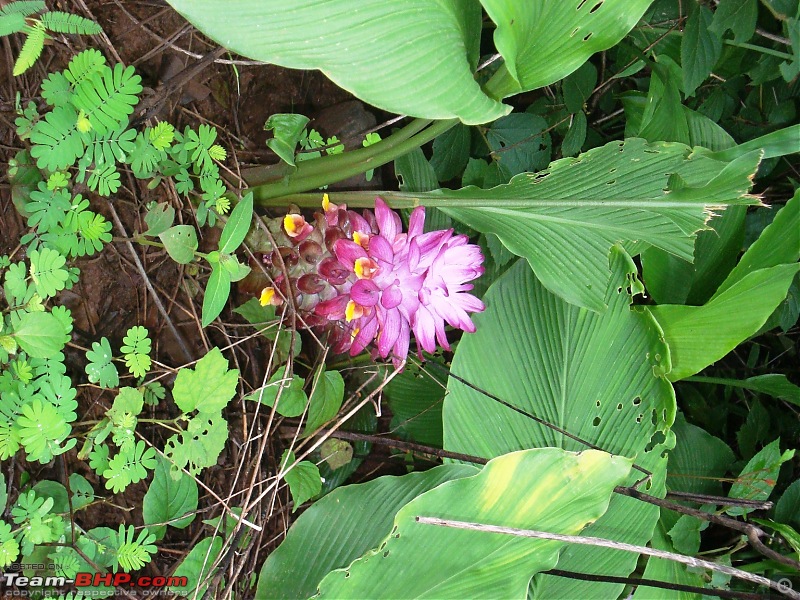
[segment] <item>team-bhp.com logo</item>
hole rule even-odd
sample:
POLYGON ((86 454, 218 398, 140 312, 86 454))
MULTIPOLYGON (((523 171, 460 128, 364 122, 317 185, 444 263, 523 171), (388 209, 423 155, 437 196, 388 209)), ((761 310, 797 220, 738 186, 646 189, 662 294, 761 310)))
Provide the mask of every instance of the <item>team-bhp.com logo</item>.
POLYGON ((73 585, 77 588, 95 586, 120 587, 129 589, 134 588, 145 590, 152 590, 171 587, 188 587, 188 578, 184 576, 143 576, 135 577, 127 573, 98 573, 78 572, 73 579, 57 576, 38 576, 28 577, 18 573, 11 572, 0 574, 0 589, 7 595, 15 595, 11 590, 23 590, 49 588, 63 588, 69 585, 73 585))

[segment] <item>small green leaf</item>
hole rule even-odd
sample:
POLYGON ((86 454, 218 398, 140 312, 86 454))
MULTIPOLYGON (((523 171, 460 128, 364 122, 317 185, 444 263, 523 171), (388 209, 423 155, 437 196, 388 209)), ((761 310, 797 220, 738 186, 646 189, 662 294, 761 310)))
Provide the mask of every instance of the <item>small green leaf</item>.
POLYGON ((59 320, 50 313, 42 312, 30 312, 22 315, 15 326, 14 337, 21 348, 30 356, 36 358, 50 358, 60 351, 65 346, 65 331, 59 320))
POLYGON ((198 247, 198 241, 196 232, 193 226, 189 225, 175 225, 158 235, 171 258, 180 264, 187 264, 194 259, 194 254, 198 247))
POLYGON ((734 33, 734 43, 747 42, 755 32, 758 14, 758 0, 721 0, 714 13, 712 22, 709 28, 711 32, 721 38, 728 29, 734 33))
POLYGON ((573 156, 579 153, 586 139, 587 127, 587 119, 583 110, 573 114, 572 121, 563 141, 561 150, 563 156, 573 156))
POLYGON ((225 254, 232 254, 243 242, 249 230, 252 218, 253 210, 253 193, 249 192, 239 202, 233 210, 228 218, 220 238, 219 245, 219 252, 225 254))
POLYGON ((219 263, 213 265, 211 274, 208 280, 204 296, 202 310, 202 326, 206 327, 217 318, 222 311, 227 301, 230 294, 231 284, 231 276, 219 263))
POLYGON ((273 407, 280 391, 280 396, 276 410, 281 415, 287 417, 297 417, 303 413, 308 402, 308 398, 303 390, 304 380, 295 374, 290 380, 284 380, 283 371, 278 371, 271 377, 266 385, 247 396, 245 400, 258 401, 267 406, 273 407))
POLYGON ((29 252, 31 264, 30 273, 38 294, 43 298, 51 297, 64 288, 69 277, 69 273, 65 267, 66 258, 56 250, 44 247, 39 250, 33 250, 29 252))
POLYGON ((336 470, 350 463, 353 457, 354 451, 353 447, 348 441, 333 438, 329 438, 320 447, 320 454, 325 461, 332 470, 336 470))
POLYGON ((202 413, 215 413, 225 407, 235 394, 238 381, 239 371, 235 369, 229 370, 227 360, 216 346, 197 363, 193 369, 184 368, 179 371, 173 390, 174 401, 185 414, 196 410, 202 413))
POLYGON ((705 6, 696 6, 687 21, 681 43, 681 58, 683 77, 683 90, 686 96, 693 95, 698 86, 707 78, 716 64, 722 52, 722 40, 710 30, 713 16, 710 10, 705 6))
POLYGON ((166 531, 166 523, 179 529, 185 529, 194 519, 198 504, 198 486, 194 479, 180 472, 177 479, 170 474, 170 464, 165 458, 159 458, 154 474, 153 480, 144 497, 142 507, 142 515, 145 523, 158 539, 162 538, 166 531))
POLYGON ((72 510, 78 510, 90 504, 95 499, 94 489, 87 479, 78 473, 72 473, 69 477, 69 486, 71 494, 72 510))
MULTIPOLYGON (((318 467, 315 464, 308 461, 301 461, 284 474, 284 479, 289 486, 293 502, 293 513, 306 501, 320 493, 322 486, 318 467)), ((282 469, 286 468, 294 463, 296 459, 295 454, 287 449, 282 456, 280 464, 282 469)))
POLYGON ((265 130, 269 131, 273 131, 274 137, 266 142, 268 147, 274 151, 280 158, 291 166, 295 166, 295 149, 303 133, 304 128, 309 123, 309 118, 298 114, 282 114, 280 113, 271 115, 265 125, 265 130))
POLYGON ((145 221, 148 226, 148 230, 143 234, 151 236, 159 236, 171 227, 175 216, 175 211, 173 207, 166 203, 159 203, 152 207, 147 213, 145 217, 145 221))
MULTIPOLYGON (((796 450, 787 450, 781 454, 780 449, 780 439, 777 439, 764 448, 749 461, 731 487, 728 497, 762 501, 767 500, 776 484, 780 467, 783 463, 793 458, 796 450)), ((727 510, 728 514, 736 516, 745 514, 755 509, 751 508, 733 507, 727 510)))
POLYGON ((93 383, 98 383, 101 387, 110 388, 116 388, 119 384, 119 376, 116 366, 112 363, 113 355, 109 342, 106 337, 102 337, 99 342, 93 342, 91 348, 86 355, 88 362, 85 368, 89 381, 93 383))
POLYGON ((335 417, 341 407, 344 397, 344 380, 338 371, 327 371, 323 369, 318 374, 309 401, 308 417, 303 435, 309 434, 328 421, 335 417))
POLYGON ((223 541, 221 537, 215 537, 204 539, 197 543, 181 562, 175 571, 173 579, 182 581, 181 577, 185 576, 188 586, 169 586, 172 592, 188 598, 203 598, 208 585, 209 577, 213 572, 212 567, 216 562, 222 550, 223 541))

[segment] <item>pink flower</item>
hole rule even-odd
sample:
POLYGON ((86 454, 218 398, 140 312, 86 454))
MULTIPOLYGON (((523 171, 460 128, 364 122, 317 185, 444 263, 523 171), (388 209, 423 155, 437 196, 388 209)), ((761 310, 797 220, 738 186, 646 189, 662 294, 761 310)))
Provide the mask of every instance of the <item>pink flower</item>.
MULTIPOLYGON (((452 230, 423 233, 425 214, 424 207, 417 207, 410 216, 408 233, 403 233, 399 216, 378 197, 374 216, 366 212, 363 219, 351 211, 347 211, 353 226, 352 239, 337 239, 333 245, 337 268, 326 265, 322 277, 330 277, 328 271, 335 271, 341 280, 346 268, 352 285, 338 296, 317 306, 316 312, 330 320, 343 321, 351 336, 338 336, 334 351, 349 350, 351 355, 359 354, 373 339, 377 340, 377 356, 390 357, 399 366, 407 357, 412 329, 421 349, 435 352, 436 342, 449 350, 444 323, 471 332, 476 329, 467 312, 484 311, 484 303, 467 292, 473 288, 468 282, 483 274, 482 257, 479 247, 469 243, 465 235, 454 236, 452 230)), ((338 207, 325 213, 344 209, 338 207)))

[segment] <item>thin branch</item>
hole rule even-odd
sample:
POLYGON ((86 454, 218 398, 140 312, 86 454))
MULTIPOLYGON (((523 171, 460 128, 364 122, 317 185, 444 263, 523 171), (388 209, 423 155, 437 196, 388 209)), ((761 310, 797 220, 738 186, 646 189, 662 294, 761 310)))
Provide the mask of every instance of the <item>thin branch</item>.
POLYGON ((421 516, 417 516, 416 521, 422 524, 441 526, 459 529, 554 541, 570 544, 575 544, 606 548, 636 553, 672 561, 693 567, 707 569, 718 572, 759 585, 766 586, 794 600, 800 600, 800 593, 796 592, 787 584, 782 584, 771 580, 765 577, 724 565, 705 560, 651 548, 592 537, 565 535, 533 530, 506 527, 421 516))
POLYGON ((748 592, 701 587, 636 577, 623 577, 574 572, 557 569, 552 569, 541 573, 558 577, 588 581, 614 583, 644 587, 660 588, 718 597, 751 600, 768 600, 768 596, 760 594, 748 592))

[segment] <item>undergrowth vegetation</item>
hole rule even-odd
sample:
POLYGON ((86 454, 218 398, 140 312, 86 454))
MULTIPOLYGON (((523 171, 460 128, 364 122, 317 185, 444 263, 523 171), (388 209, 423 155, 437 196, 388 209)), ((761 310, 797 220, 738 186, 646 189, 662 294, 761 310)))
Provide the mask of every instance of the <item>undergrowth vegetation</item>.
MULTIPOLYGON (((328 131, 288 105, 263 121, 271 164, 244 165, 243 140, 202 115, 167 117, 159 108, 180 84, 152 84, 135 67, 107 58, 118 54, 94 19, 20 0, 0 6, 0 34, 16 45, 6 201, 22 224, 0 261, 0 564, 4 585, 39 597, 129 594, 137 573, 174 594, 194 598, 669 598, 798 596, 800 487, 795 449, 800 438, 797 340, 800 311, 800 124, 800 10, 797 0, 416 1, 412 11, 392 2, 246 0, 224 10, 213 0, 170 0, 169 5, 218 47, 200 61, 226 60, 237 85, 246 61, 222 57, 225 51, 284 67, 319 71, 388 120, 354 135, 328 131), (126 257, 146 305, 103 336, 66 299, 85 295, 86 272, 110 253, 126 257)), ((182 84, 198 75, 188 66, 182 84)))

